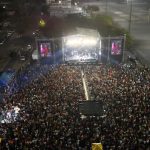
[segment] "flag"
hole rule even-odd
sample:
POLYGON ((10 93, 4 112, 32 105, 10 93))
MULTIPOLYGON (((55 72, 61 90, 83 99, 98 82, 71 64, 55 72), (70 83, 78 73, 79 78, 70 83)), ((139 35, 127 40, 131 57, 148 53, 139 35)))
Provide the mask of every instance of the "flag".
POLYGON ((46 24, 44 20, 42 18, 39 22, 39 26, 41 27, 45 27, 46 24))
POLYGON ((0 138, 0 145, 2 141, 2 138, 0 138))

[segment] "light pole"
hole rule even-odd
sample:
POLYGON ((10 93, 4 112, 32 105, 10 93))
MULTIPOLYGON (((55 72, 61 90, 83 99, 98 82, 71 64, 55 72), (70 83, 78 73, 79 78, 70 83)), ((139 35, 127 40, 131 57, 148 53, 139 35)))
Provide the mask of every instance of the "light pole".
POLYGON ((150 23, 150 7, 148 10, 148 23, 150 23))
POLYGON ((107 16, 108 8, 108 0, 106 0, 106 3, 105 12, 107 16))
POLYGON ((131 29, 132 17, 133 4, 132 0, 130 0, 130 8, 129 21, 129 25, 128 30, 130 34, 131 29))

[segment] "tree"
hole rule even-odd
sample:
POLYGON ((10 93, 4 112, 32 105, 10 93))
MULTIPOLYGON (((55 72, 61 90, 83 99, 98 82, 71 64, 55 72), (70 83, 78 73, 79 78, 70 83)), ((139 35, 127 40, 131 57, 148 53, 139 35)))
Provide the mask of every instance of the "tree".
POLYGON ((92 6, 88 6, 86 10, 90 12, 95 11, 99 11, 99 7, 94 5, 90 5, 92 6))

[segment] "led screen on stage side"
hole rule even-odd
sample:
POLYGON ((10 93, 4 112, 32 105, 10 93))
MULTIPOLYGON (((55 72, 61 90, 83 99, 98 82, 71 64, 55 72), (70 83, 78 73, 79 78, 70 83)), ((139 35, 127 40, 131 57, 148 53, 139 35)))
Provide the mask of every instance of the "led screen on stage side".
POLYGON ((39 55, 41 58, 50 57, 52 56, 52 43, 48 40, 39 40, 38 42, 37 40, 38 46, 39 55))
POLYGON ((120 55, 122 52, 123 45, 122 47, 123 43, 122 41, 124 40, 120 39, 114 39, 112 40, 111 41, 111 55, 120 55))

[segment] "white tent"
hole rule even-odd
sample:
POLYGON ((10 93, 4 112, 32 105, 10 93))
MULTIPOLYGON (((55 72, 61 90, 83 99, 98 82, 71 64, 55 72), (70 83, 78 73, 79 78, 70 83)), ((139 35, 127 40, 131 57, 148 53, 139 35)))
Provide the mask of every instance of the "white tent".
POLYGON ((66 34, 63 38, 63 46, 65 46, 65 47, 69 45, 74 46, 72 47, 77 46, 92 46, 90 45, 95 46, 93 45, 97 46, 96 45, 100 47, 101 39, 100 35, 98 31, 94 29, 86 28, 77 27, 76 29, 68 34, 66 34))
POLYGON ((101 39, 100 35, 98 31, 94 29, 86 28, 77 27, 76 29, 68 34, 65 35, 62 40, 62 44, 63 58, 64 61, 94 61, 98 60, 98 56, 101 49, 101 39))
POLYGON ((34 50, 32 54, 32 59, 34 60, 38 60, 39 58, 38 54, 38 50, 34 50))

